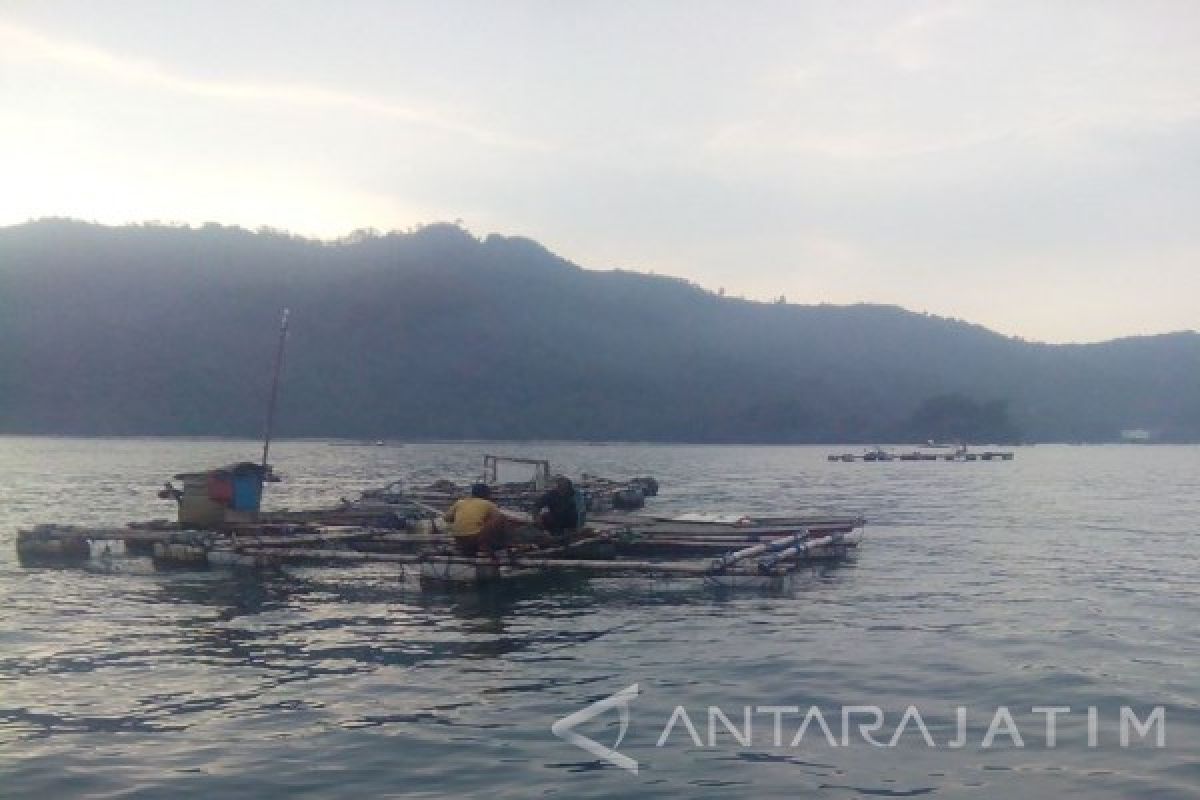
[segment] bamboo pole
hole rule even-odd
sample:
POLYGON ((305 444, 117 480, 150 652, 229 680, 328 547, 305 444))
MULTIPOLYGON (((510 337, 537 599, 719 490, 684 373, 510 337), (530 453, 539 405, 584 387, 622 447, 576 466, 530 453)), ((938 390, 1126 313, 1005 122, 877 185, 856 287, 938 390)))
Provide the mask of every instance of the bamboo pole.
POLYGON ((279 380, 283 359, 288 327, 289 309, 284 308, 282 314, 279 337, 274 363, 270 393, 264 429, 264 439, 261 465, 265 474, 268 467, 268 456, 274 421, 278 392, 279 380))
POLYGON ((636 526, 612 527, 598 525, 594 527, 617 532, 626 531, 643 539, 651 541, 660 538, 691 538, 717 541, 790 537, 800 534, 841 532, 852 530, 853 526, 800 526, 784 528, 732 528, 725 530, 692 530, 684 528, 674 529, 643 529, 636 526))
POLYGON ((543 548, 539 548, 536 552, 543 555, 550 554, 559 554, 591 544, 612 541, 609 537, 602 535, 597 535, 583 538, 566 544, 543 548))
POLYGON ((183 530, 151 531, 121 528, 81 528, 28 529, 18 530, 18 541, 56 541, 82 539, 93 541, 117 541, 151 543, 203 543, 218 535, 211 531, 183 530))
POLYGON ((310 533, 299 533, 274 535, 264 534, 254 534, 244 535, 235 533, 231 534, 229 540, 231 545, 236 548, 250 546, 283 546, 309 544, 318 544, 324 542, 351 542, 361 540, 371 540, 381 537, 381 533, 376 529, 365 528, 353 531, 321 531, 310 533))
MULTIPOLYGON (((628 542, 620 542, 621 545, 630 547, 663 548, 680 547, 705 549, 723 554, 732 552, 742 548, 764 544, 763 540, 741 539, 734 539, 715 541, 711 539, 695 538, 672 538, 668 539, 650 538, 638 538, 628 542)), ((792 537, 784 537, 784 541, 790 541, 792 537)))
POLYGON ((671 529, 687 528, 693 530, 754 530, 787 528, 856 527, 866 524, 862 516, 815 515, 768 517, 748 517, 741 523, 725 521, 684 520, 646 514, 630 514, 618 512, 600 512, 588 515, 593 521, 646 529, 654 528, 671 529))
MULTIPOLYGON (((417 554, 386 553, 298 548, 246 548, 239 551, 245 555, 269 557, 278 560, 328 560, 350 562, 385 562, 407 564, 457 564, 481 567, 502 567, 552 570, 571 569, 608 572, 645 572, 703 576, 713 574, 709 563, 665 562, 623 560, 595 560, 515 557, 510 559, 471 558, 456 556, 433 556, 417 554)), ((763 575, 759 570, 728 571, 723 574, 763 575)))
POLYGON ((792 537, 782 538, 769 542, 748 547, 729 554, 714 562, 713 566, 714 570, 727 568, 743 560, 786 547, 790 543, 798 546, 801 542, 801 533, 792 537))
POLYGON ((833 544, 839 537, 829 536, 816 539, 811 539, 791 547, 772 554, 770 558, 759 561, 760 567, 769 569, 783 561, 800 556, 813 547, 823 546, 833 544))

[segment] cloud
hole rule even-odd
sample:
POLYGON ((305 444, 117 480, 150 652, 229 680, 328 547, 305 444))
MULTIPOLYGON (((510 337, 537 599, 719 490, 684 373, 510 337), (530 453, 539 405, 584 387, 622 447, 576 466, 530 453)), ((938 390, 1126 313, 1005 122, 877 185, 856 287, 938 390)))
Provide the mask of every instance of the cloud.
MULTIPOLYGON (((1200 118, 1200 51, 1176 45, 1170 17, 1114 13, 1112 8, 1083 13, 1063 6, 1031 19, 1027 5, 979 13, 986 6, 976 3, 904 5, 904 13, 843 16, 801 50, 789 66, 778 66, 756 86, 761 92, 739 115, 715 122, 704 137, 703 152, 713 158, 733 158, 739 169, 749 168, 757 158, 776 170, 780 158, 808 164, 825 160, 863 164, 966 151, 975 152, 975 167, 988 170, 997 158, 1022 159, 1030 154, 1053 152, 1075 160, 1095 156, 1095 139, 1112 134, 1158 134, 1195 124, 1200 118)), ((1196 29, 1191 15, 1182 15, 1176 29, 1196 29)))
POLYGON ((929 68, 941 62, 938 51, 931 39, 944 30, 946 23, 968 17, 969 3, 964 2, 948 2, 921 9, 887 28, 875 38, 873 50, 888 59, 899 69, 915 71, 929 68))
POLYGON ((302 107, 336 109, 395 120, 469 138, 479 144, 527 150, 546 150, 546 145, 534 139, 518 137, 455 119, 442 111, 314 85, 221 81, 193 78, 164 69, 153 62, 115 55, 102 49, 75 42, 51 38, 31 30, 0 21, 0 59, 55 62, 94 75, 98 73, 125 82, 193 96, 236 102, 278 103, 302 107))

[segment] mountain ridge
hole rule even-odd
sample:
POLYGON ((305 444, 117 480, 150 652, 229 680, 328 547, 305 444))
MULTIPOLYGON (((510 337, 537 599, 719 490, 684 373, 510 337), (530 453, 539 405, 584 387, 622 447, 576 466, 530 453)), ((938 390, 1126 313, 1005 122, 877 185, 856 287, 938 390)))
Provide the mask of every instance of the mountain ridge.
POLYGON ((1173 442, 1200 439, 1200 334, 1184 331, 1073 345, 1030 342, 963 321, 876 304, 774 304, 720 296, 685 280, 624 270, 586 270, 525 237, 474 236, 456 225, 437 224, 406 232, 361 231, 333 242, 225 226, 104 226, 69 220, 45 220, 0 229, 0 431, 14 433, 210 434, 251 435, 258 432, 277 314, 285 304, 294 310, 279 422, 280 435, 458 438, 534 438, 773 442, 866 441, 922 437, 930 402, 964 426, 969 439, 987 430, 1014 439, 1102 441, 1139 426, 1173 442), (982 421, 983 407, 1006 418, 982 421))

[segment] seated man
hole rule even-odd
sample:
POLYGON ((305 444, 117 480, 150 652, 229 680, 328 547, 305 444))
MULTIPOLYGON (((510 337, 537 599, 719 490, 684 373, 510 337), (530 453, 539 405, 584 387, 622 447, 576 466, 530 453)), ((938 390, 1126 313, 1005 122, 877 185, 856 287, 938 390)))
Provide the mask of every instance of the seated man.
POLYGON ((490 499, 490 489, 486 484, 476 483, 471 486, 471 497, 458 499, 444 515, 445 520, 451 524, 451 532, 458 552, 463 556, 474 557, 481 554, 494 557, 496 550, 506 547, 508 522, 495 504, 490 499))
POLYGON ((533 509, 533 518, 538 527, 560 538, 577 529, 579 525, 579 514, 574 487, 571 481, 564 476, 556 476, 554 483, 554 488, 544 493, 536 502, 533 509))

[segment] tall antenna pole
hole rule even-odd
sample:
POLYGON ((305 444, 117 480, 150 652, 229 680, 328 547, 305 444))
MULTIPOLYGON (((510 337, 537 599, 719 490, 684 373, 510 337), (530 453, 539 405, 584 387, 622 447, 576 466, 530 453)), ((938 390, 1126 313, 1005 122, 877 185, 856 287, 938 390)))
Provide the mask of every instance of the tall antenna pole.
POLYGON ((285 345, 288 330, 289 310, 285 308, 282 313, 278 344, 274 362, 270 394, 266 417, 262 458, 262 466, 265 472, 268 468, 268 456, 274 421, 278 392, 279 379, 283 361, 285 345))

